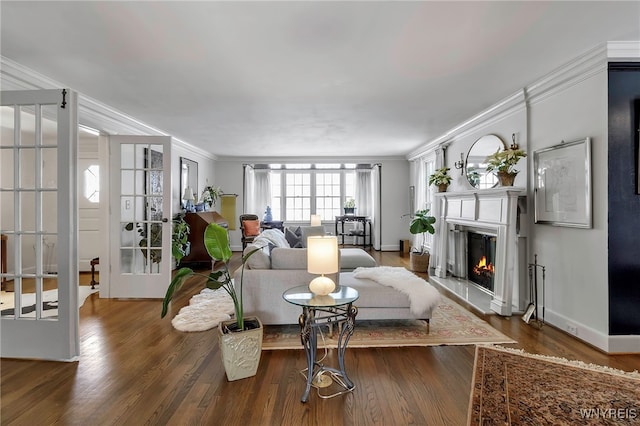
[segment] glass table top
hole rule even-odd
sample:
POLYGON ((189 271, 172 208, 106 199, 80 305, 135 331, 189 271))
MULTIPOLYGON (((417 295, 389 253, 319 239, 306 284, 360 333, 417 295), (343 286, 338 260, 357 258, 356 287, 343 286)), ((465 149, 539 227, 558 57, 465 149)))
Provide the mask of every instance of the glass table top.
POLYGON ((338 286, 334 292, 326 296, 314 295, 309 289, 308 285, 303 285, 286 290, 283 294, 283 298, 288 302, 296 305, 308 307, 327 307, 344 305, 353 302, 358 299, 359 296, 358 291, 353 288, 345 286, 338 286))

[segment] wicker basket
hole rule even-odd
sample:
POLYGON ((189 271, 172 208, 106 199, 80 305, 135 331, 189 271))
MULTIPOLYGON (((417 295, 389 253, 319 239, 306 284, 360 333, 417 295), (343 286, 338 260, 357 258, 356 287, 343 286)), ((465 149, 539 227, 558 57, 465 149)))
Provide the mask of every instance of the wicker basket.
POLYGON ((416 252, 410 252, 410 270, 415 272, 428 273, 429 264, 430 260, 430 254, 427 252, 421 254, 416 252))

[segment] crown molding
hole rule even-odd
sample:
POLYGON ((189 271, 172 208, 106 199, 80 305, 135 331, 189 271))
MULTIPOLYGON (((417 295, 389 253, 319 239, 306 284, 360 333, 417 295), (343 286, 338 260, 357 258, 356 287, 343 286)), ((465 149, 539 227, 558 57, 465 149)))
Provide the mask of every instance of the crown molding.
MULTIPOLYGON (((78 101, 79 123, 96 129, 107 135, 128 134, 135 135, 172 136, 164 131, 149 125, 79 92, 78 101)), ((4 56, 0 56, 0 78, 2 90, 33 90, 59 88, 68 86, 47 77, 4 56)), ((172 138, 172 143, 181 148, 198 154, 205 158, 216 160, 216 156, 195 146, 176 138, 172 138)))
POLYGON ((640 60, 640 41, 614 41, 607 43, 607 57, 611 60, 621 61, 630 60, 640 60))
POLYGON ((466 136, 502 120, 506 117, 525 109, 525 94, 523 89, 518 91, 507 97, 448 131, 442 135, 418 149, 413 151, 407 155, 407 159, 411 161, 419 158, 441 147, 445 148, 456 139, 466 136))

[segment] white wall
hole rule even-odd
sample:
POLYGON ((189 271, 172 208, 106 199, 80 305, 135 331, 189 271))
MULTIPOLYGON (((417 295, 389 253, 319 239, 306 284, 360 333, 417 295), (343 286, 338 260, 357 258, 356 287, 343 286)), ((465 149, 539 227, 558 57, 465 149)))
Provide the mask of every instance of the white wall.
MULTIPOLYGON (((451 134, 424 145, 422 152, 449 143, 446 153, 446 164, 455 178, 448 191, 463 191, 471 188, 454 165, 479 137, 488 134, 498 134, 509 146, 512 132, 516 134, 518 144, 529 153, 526 161, 521 160, 517 167, 520 171, 514 186, 527 188, 527 210, 524 224, 528 233, 528 263, 533 263, 536 253, 538 263, 546 267, 546 278, 544 307, 546 322, 566 331, 569 325, 575 326, 579 338, 605 350, 608 346, 607 210, 607 59, 605 50, 594 49, 561 69, 555 70, 537 82, 463 123, 451 134), (586 138, 592 138, 593 229, 583 229, 534 224, 533 160, 534 151, 561 143, 586 138)), ((421 151, 417 150, 411 158, 418 158, 421 151)), ((541 293, 538 302, 542 303, 541 293)))
MULTIPOLYGON (((409 162, 402 158, 390 158, 376 159, 368 158, 364 159, 342 159, 338 161, 353 163, 382 163, 382 223, 381 250, 388 251, 399 250, 399 239, 408 239, 410 235, 408 231, 409 223, 407 218, 400 217, 408 212, 409 197, 408 193, 409 181, 409 162)), ((215 169, 215 175, 216 185, 220 186, 225 193, 238 193, 237 204, 237 216, 243 212, 243 163, 278 163, 284 161, 280 159, 271 159, 267 158, 255 159, 217 159, 215 169)), ((230 231, 230 243, 233 250, 239 251, 241 247, 241 235, 239 230, 230 231)), ((333 226, 326 226, 327 230, 333 232, 333 226)), ((376 226, 373 232, 378 233, 380 229, 376 226)))
POLYGON ((547 275, 546 310, 548 321, 566 331, 568 322, 579 326, 579 336, 597 342, 598 338, 608 334, 607 191, 607 140, 608 136, 607 113, 607 73, 605 68, 598 73, 563 91, 530 106, 530 152, 557 144, 564 140, 568 142, 586 137, 592 138, 593 229, 579 229, 531 224, 531 251, 538 254, 538 261, 546 266, 547 275))

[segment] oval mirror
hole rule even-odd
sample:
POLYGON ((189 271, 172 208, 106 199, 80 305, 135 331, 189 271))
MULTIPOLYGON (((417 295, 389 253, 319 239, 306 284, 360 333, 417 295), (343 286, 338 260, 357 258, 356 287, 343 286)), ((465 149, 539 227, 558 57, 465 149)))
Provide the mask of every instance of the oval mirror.
POLYGON ((465 166, 465 170, 468 182, 475 188, 480 189, 491 188, 495 186, 498 182, 497 176, 493 173, 486 171, 487 164, 485 158, 499 150, 507 149, 504 143, 497 135, 485 135, 478 139, 471 147, 467 155, 465 166))

